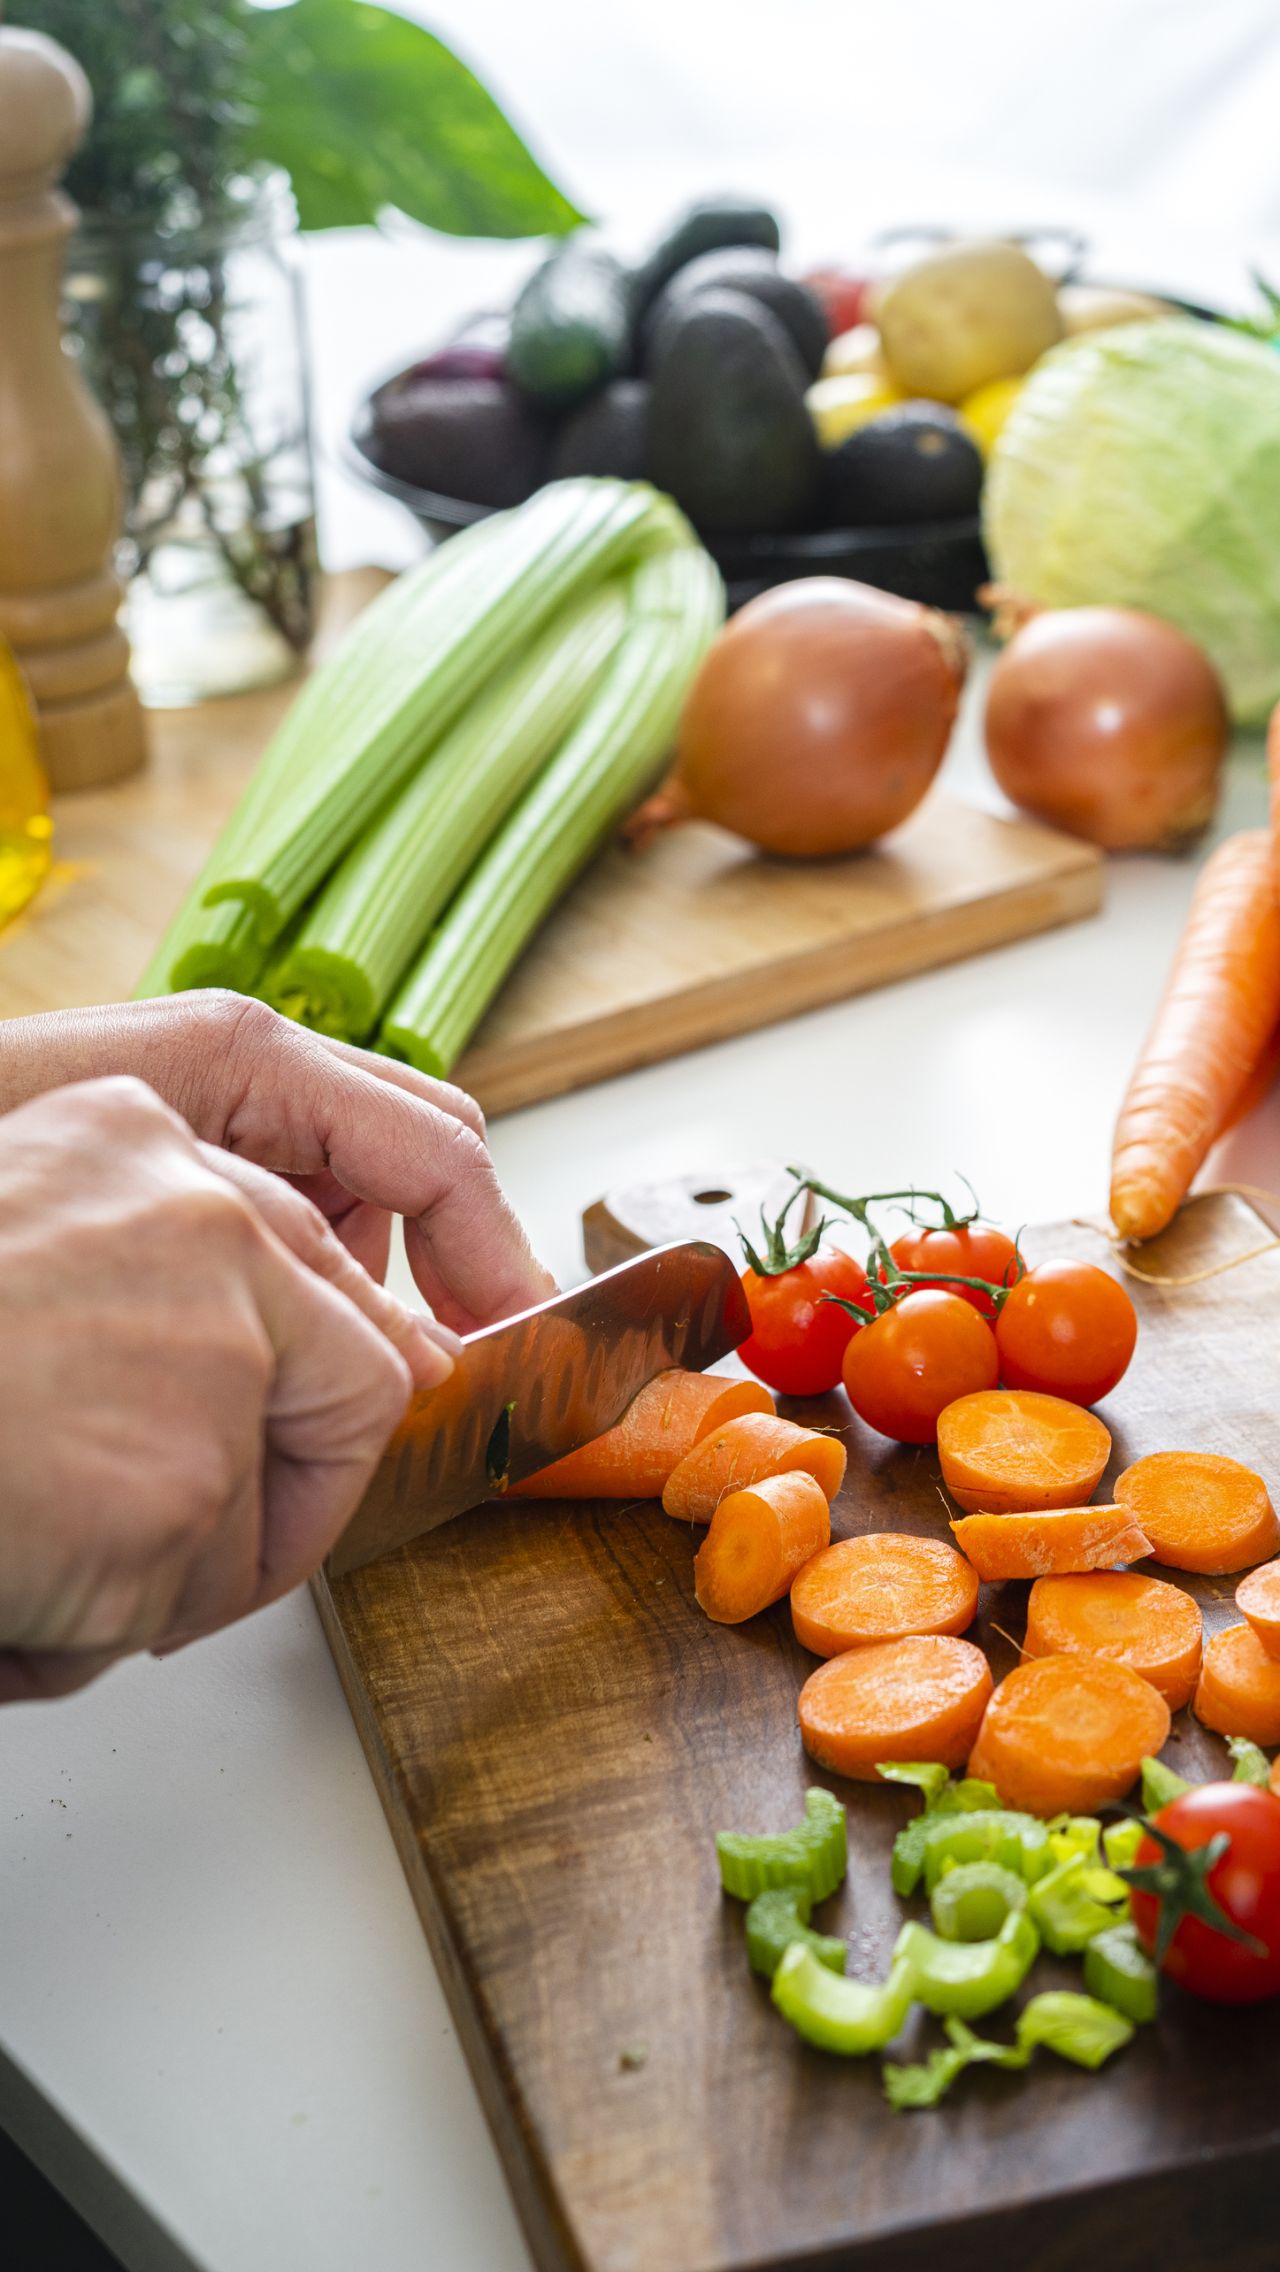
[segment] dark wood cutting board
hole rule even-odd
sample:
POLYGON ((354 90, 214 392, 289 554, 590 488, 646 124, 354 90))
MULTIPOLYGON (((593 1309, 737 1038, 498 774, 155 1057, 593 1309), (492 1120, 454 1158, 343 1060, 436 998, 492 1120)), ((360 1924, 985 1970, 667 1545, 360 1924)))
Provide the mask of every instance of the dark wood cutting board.
MULTIPOLYGON (((326 1628, 537 2262, 544 2272, 917 2272, 938 2264, 950 2272, 1264 2271, 1280 2250, 1280 2006, 1218 2011, 1166 1992, 1160 2021, 1097 2077, 1042 2056, 1025 2077, 973 2072, 934 2113, 892 2115, 880 2094, 879 2061, 841 2062, 809 2050, 784 2026, 745 1964, 740 1906, 720 1896, 711 1838, 716 1828, 773 1829, 798 1819, 809 1767, 796 1736, 795 1695, 814 1662, 795 1645, 785 1604, 734 1631, 712 1627, 692 1601, 690 1533, 648 1504, 485 1508, 318 1593, 326 1628)), ((1280 1250, 1189 1290, 1136 1289, 1143 1331, 1131 1374, 1104 1410, 1115 1437, 1114 1469, 1155 1448, 1196 1447, 1242 1456, 1280 1486, 1280 1250)), ((947 1536, 935 1458, 872 1438, 835 1398, 794 1410, 846 1430, 851 1465, 833 1520, 837 1536, 886 1526, 947 1536)), ((850 1806, 850 1879, 820 1921, 851 1936, 855 1973, 881 1976, 903 1911, 888 1889, 889 1844, 914 1805, 905 1794, 824 1778, 850 1806)), ((1257 1246, 1270 1234, 1240 1199, 1216 1198, 1192 1208, 1147 1265, 1175 1272, 1257 1246)), ((984 1587, 979 1627, 999 1677, 1023 1628, 1025 1586, 984 1587)), ((1194 1778, 1221 1770, 1225 1748, 1181 1713, 1166 1757, 1194 1778)), ((1106 1255, 1097 1233, 1058 1226, 1027 1241, 1030 1251, 1106 1255)), ((1186 1580, 1212 1629, 1235 1619, 1231 1580, 1186 1580)), ((1079 1985, 1079 1967, 1041 1962, 1035 1982, 1079 1985)), ((911 2022, 908 2055, 938 2039, 935 2023, 911 2022)))

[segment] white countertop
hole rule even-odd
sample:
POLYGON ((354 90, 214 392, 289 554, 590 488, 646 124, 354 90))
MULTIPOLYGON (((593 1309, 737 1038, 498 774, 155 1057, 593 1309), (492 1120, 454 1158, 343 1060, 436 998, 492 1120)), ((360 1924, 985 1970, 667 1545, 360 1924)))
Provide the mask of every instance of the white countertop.
MULTIPOLYGON (((205 2272, 527 2271, 529 2259, 313 1609, 304 1594, 173 1660, 133 1662, 73 1700, 0 1712, 0 2117, 135 2272, 193 2262, 205 2272)), ((938 149, 961 29, 995 79, 1004 181, 983 189, 958 125, 926 184, 917 137, 891 168, 882 125, 869 157, 866 58, 854 44, 816 77, 829 126, 843 74, 849 148, 818 167, 801 106, 767 149, 760 40, 743 11, 709 7, 736 74, 708 126, 709 46, 701 67, 661 75, 661 133, 603 131, 598 110, 621 55, 632 77, 689 9, 625 0, 595 32, 593 112, 564 63, 575 10, 554 0, 555 30, 504 0, 478 0, 466 17, 470 53, 521 97, 580 194, 589 172, 600 205, 634 214, 716 179, 783 185, 805 257, 850 241, 835 192, 867 223, 939 213, 974 219, 1087 217, 1132 275, 1238 292, 1246 258, 1276 224, 1271 134, 1255 145, 1245 130, 1280 60, 1267 6, 1239 0, 1211 12, 1234 72, 1196 75, 1185 52, 1194 10, 1053 0, 1035 20, 1042 49, 1070 20, 1076 69, 1038 135, 1020 109, 1008 42, 1032 37, 1028 11, 985 4, 961 17, 931 0, 922 17, 951 29, 916 124, 938 149), (1080 148, 1081 27, 1109 51, 1120 16, 1136 44, 1156 18, 1165 29, 1144 184, 1131 178, 1134 122, 1097 113, 1092 144, 1080 148), (1236 228, 1231 259, 1209 252, 1193 211, 1195 183, 1213 182, 1215 224, 1236 228), (1010 182, 1033 177, 1044 143, 1043 193, 1016 210, 1010 182), (1198 140, 1184 130, 1204 81, 1198 140)), ((871 1188, 963 1170, 1010 1225, 1102 1208, 1112 1116, 1178 933, 1194 870, 1186 861, 1117 861, 1102 917, 512 1117, 491 1131, 498 1168, 543 1254, 562 1277, 580 1273, 579 1210, 608 1186, 725 1161, 802 1155, 848 1186, 871 1188)), ((361 379, 413 351, 453 313, 508 286, 530 253, 335 237, 310 253, 329 558, 406 557, 414 539, 388 507, 341 486, 331 449, 361 379)), ((1247 825, 1264 810, 1257 745, 1235 760, 1222 820, 1247 825)), ((965 793, 986 795, 970 703, 947 771, 965 793)), ((798 0, 793 16, 813 62, 839 13, 798 0)), ((884 41, 895 12, 853 10, 884 41)), ((464 12, 442 6, 432 20, 455 31, 464 12)))

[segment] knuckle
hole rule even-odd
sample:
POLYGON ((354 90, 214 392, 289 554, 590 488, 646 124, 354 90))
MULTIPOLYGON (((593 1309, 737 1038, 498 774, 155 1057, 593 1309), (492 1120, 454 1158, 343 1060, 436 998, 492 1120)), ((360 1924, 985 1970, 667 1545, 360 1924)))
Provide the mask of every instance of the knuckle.
POLYGON ((447 1110, 457 1123, 468 1130, 484 1145, 487 1137, 487 1125, 483 1111, 473 1098, 465 1091, 446 1083, 447 1110))
POLYGON ((179 1127, 183 1125, 153 1089, 143 1079, 131 1074, 111 1074, 56 1092, 63 1109, 69 1109, 112 1130, 128 1134, 179 1127))

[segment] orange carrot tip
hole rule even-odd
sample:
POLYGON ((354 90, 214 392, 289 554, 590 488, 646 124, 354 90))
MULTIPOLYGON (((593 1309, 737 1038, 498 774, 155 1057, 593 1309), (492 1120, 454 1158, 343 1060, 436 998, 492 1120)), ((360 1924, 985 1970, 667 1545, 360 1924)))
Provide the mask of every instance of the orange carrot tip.
POLYGON ((1204 1725, 1224 1735, 1242 1737, 1267 1749, 1280 1744, 1280 1662, 1269 1656, 1248 1624, 1236 1624, 1213 1636, 1206 1644, 1193 1709, 1204 1725))
POLYGON ((991 1699, 969 1761, 969 1774, 993 1782, 1004 1805, 1047 1817, 1061 1812, 1089 1814, 1123 1797, 1137 1779, 1143 1758, 1158 1754, 1170 1734, 1170 1710, 1165 1700, 1150 1683, 1124 1664, 1075 1654, 1031 1659, 1009 1674, 991 1699))
POLYGON ((615 1427, 515 1487, 511 1495, 544 1499, 583 1498, 659 1498, 674 1468, 706 1434, 745 1414, 774 1414, 774 1400, 763 1384, 670 1368, 643 1387, 615 1427))
POLYGON ((1047 1575, 1110 1570, 1146 1557, 1151 1543, 1123 1507, 1091 1505, 1018 1514, 973 1513, 952 1523, 952 1534, 982 1580, 989 1582, 1039 1578, 1047 1575))
POLYGON ((1041 1576, 1031 1585, 1023 1653, 1029 1657, 1078 1654, 1106 1658, 1126 1665, 1154 1686, 1174 1711, 1191 1701, 1200 1668, 1203 1634, 1201 1612, 1193 1597, 1175 1584, 1132 1571, 1102 1570, 1087 1574, 1041 1576))
POLYGON ((730 1493, 720 1501, 694 1563, 695 1597, 711 1620, 728 1625, 743 1622, 781 1598, 810 1559, 830 1543, 830 1507, 820 1486, 809 1473, 799 1470, 766 1477, 758 1483, 730 1493))
POLYGON ((710 1522, 722 1498, 776 1474, 805 1471, 817 1482, 829 1504, 838 1493, 845 1472, 846 1452, 840 1440, 765 1413, 749 1413, 707 1434, 672 1471, 661 1495, 665 1512, 679 1520, 703 1523, 710 1522))
POLYGON ((1203 1574, 1233 1574, 1265 1560, 1280 1548, 1280 1527, 1263 1478, 1234 1459, 1209 1453, 1173 1451, 1149 1455, 1130 1466, 1116 1482, 1115 1496, 1150 1539, 1153 1558, 1169 1566, 1203 1574))
POLYGON ((1112 1438, 1096 1414, 1074 1403, 1038 1392, 1005 1389, 978 1392, 960 1399, 945 1409, 938 1423, 938 1449, 943 1478, 950 1493, 966 1511, 998 1514, 1083 1505, 1097 1486, 1110 1456, 1112 1438))
POLYGON ((791 1607, 795 1636, 802 1646, 820 1656, 832 1657, 849 1649, 920 1634, 959 1634, 972 1623, 978 1600, 978 1575, 964 1557, 942 1541, 900 1533, 875 1533, 840 1541, 815 1556, 798 1575, 791 1589, 791 1607))
POLYGON ((992 1691, 991 1673, 983 1652, 965 1639, 931 1634, 858 1648, 830 1659, 811 1674, 800 1694, 798 1714, 804 1748, 818 1764, 848 1778, 881 1781, 876 1762, 892 1759, 923 1759, 957 1768, 966 1759, 992 1691))

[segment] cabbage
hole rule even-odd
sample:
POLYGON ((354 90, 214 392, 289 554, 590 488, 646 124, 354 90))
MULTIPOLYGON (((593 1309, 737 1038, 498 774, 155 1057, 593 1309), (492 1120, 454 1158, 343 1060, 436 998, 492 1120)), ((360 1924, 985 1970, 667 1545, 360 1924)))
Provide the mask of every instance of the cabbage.
POLYGON ((1171 621, 1203 647, 1223 679, 1233 714, 1242 723, 1260 723, 1280 696, 1280 355, 1270 346, 1208 322, 1173 317, 1082 335, 1048 352, 1028 379, 995 446, 984 495, 985 534, 995 578, 1042 605, 1115 604, 1144 608, 1171 621))

